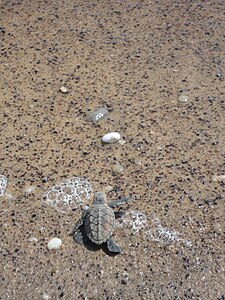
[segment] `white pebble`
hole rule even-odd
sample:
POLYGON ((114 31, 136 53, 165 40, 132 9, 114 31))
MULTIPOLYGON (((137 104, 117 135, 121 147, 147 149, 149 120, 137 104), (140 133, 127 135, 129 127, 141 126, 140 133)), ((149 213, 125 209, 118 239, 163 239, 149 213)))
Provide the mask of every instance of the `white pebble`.
POLYGON ((124 167, 121 165, 117 163, 117 164, 114 165, 113 168, 112 167, 114 173, 116 174, 120 174, 124 172, 124 167))
POLYGON ((38 238, 34 237, 30 237, 28 240, 29 242, 34 243, 38 242, 38 238))
POLYGON ((50 298, 50 296, 46 293, 45 292, 42 296, 42 299, 45 300, 49 300, 50 298))
POLYGON ((27 186, 24 190, 25 194, 28 194, 33 192, 37 187, 38 186, 27 186))
POLYGON ((221 181, 225 180, 225 175, 213 175, 212 178, 213 183, 214 182, 221 181))
POLYGON ((64 93, 68 93, 68 89, 65 87, 63 85, 60 89, 61 92, 64 93))
POLYGON ((47 246, 49 250, 57 249, 60 248, 61 244, 62 246, 62 240, 58 238, 53 238, 48 242, 48 246, 47 246))
POLYGON ((115 143, 119 141, 121 137, 121 135, 117 132, 112 132, 110 133, 109 133, 103 136, 102 138, 102 142, 105 143, 115 143))
POLYGON ((186 103, 189 99, 190 98, 186 95, 181 95, 178 97, 178 101, 182 103, 186 103))

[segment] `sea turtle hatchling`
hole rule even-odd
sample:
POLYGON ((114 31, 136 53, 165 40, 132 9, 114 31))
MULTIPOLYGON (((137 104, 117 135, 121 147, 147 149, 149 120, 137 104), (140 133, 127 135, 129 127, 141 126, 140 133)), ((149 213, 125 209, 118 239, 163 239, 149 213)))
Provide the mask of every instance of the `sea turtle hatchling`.
POLYGON ((83 236, 80 228, 83 224, 84 226, 85 233, 90 241, 98 245, 105 243, 107 243, 107 247, 110 252, 115 253, 120 253, 122 250, 122 248, 115 244, 112 235, 113 231, 115 227, 115 213, 111 207, 113 207, 124 202, 127 202, 128 199, 126 198, 107 204, 106 199, 106 195, 101 192, 97 192, 94 196, 93 205, 89 209, 85 210, 83 214, 81 219, 77 222, 73 231, 73 236, 75 241, 83 245, 83 236))

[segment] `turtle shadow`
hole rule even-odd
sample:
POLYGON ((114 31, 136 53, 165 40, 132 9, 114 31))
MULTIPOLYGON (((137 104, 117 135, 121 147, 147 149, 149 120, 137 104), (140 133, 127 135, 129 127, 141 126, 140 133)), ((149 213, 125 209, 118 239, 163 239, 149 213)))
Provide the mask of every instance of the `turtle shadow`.
POLYGON ((110 252, 107 247, 107 243, 104 243, 100 245, 98 245, 92 242, 88 237, 85 231, 84 225, 80 226, 79 230, 74 233, 70 234, 73 236, 73 240, 77 243, 85 247, 86 249, 94 252, 99 250, 102 249, 105 254, 109 256, 115 256, 119 254, 119 253, 110 252))

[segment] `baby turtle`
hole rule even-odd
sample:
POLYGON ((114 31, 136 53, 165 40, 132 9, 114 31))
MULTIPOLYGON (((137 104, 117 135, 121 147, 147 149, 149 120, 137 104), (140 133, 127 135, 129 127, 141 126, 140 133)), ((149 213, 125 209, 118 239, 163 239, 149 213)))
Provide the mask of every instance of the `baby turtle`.
POLYGON ((84 224, 84 229, 87 236, 90 241, 98 245, 100 245, 106 242, 107 243, 107 247, 110 252, 116 253, 120 253, 122 250, 122 248, 115 244, 112 235, 113 231, 115 227, 115 216, 114 212, 111 207, 107 204, 106 200, 106 196, 103 192, 98 192, 94 194, 93 206, 86 210, 83 214, 81 219, 77 223, 73 231, 74 239, 77 243, 83 244, 83 237, 80 228, 84 224))

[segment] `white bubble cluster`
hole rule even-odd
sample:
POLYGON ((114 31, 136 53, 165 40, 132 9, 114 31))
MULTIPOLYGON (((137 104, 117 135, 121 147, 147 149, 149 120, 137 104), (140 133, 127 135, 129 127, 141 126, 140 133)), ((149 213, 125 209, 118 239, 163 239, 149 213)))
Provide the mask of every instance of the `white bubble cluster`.
POLYGON ((187 246, 191 246, 192 245, 191 241, 188 241, 180 237, 180 234, 177 232, 168 228, 162 226, 158 218, 154 218, 153 221, 156 226, 156 228, 152 228, 144 232, 144 234, 147 240, 155 241, 159 242, 163 244, 173 244, 178 242, 182 242, 183 243, 187 246))
POLYGON ((6 176, 0 174, 0 196, 4 195, 7 185, 7 183, 8 181, 6 176))
POLYGON ((61 182, 52 187, 44 193, 43 198, 43 202, 52 207, 62 212, 65 212, 73 209, 77 209, 79 207, 83 204, 85 200, 87 200, 91 197, 92 193, 92 187, 90 183, 84 178, 76 177, 72 177, 61 182))
POLYGON ((139 232, 139 231, 147 226, 147 218, 145 214, 139 211, 129 211, 125 213, 125 215, 121 218, 121 222, 123 226, 128 228, 131 229, 132 234, 135 234, 139 232))

